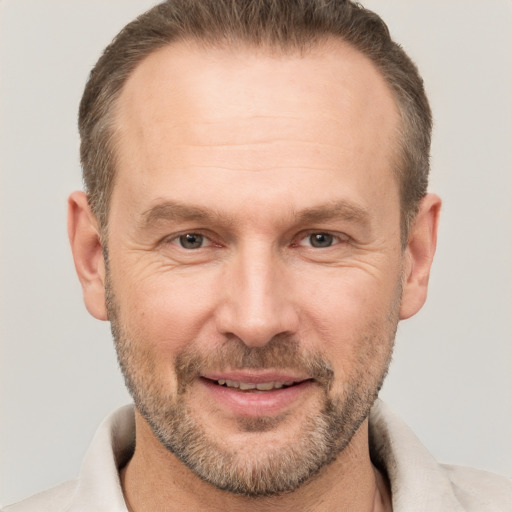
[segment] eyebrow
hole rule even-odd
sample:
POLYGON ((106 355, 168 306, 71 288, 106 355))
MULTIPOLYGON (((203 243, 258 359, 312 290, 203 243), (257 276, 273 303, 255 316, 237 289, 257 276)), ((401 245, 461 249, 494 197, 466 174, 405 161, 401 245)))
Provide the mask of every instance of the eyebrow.
POLYGON ((311 224, 333 220, 340 219, 360 224, 366 227, 370 226, 370 215, 368 210, 351 202, 344 200, 339 200, 315 207, 309 208, 297 213, 298 223, 303 224, 311 224))
POLYGON ((142 228, 147 228, 161 221, 171 222, 195 221, 199 222, 213 219, 219 222, 226 223, 230 223, 230 217, 214 210, 202 208, 175 201, 167 200, 158 204, 143 212, 140 224, 142 228))
MULTIPOLYGON (((192 221, 199 222, 210 221, 227 225, 234 224, 234 219, 230 216, 212 209, 194 206, 177 201, 166 200, 143 212, 140 224, 143 229, 160 222, 177 222, 192 221)), ((370 215, 367 209, 346 200, 339 200, 295 212, 293 216, 297 224, 311 224, 340 219, 359 224, 368 228, 370 224, 370 215)))

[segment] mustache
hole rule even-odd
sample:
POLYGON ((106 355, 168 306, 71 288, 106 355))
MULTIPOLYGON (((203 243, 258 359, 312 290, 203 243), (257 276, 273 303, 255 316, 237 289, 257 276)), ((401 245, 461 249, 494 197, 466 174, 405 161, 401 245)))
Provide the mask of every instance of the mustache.
POLYGON ((240 339, 234 336, 228 338, 219 346, 207 354, 201 354, 199 348, 193 344, 178 355, 175 360, 175 368, 178 384, 178 393, 182 394, 195 379, 207 371, 216 370, 229 370, 244 369, 261 370, 270 368, 296 371, 316 381, 328 392, 331 388, 334 377, 334 372, 330 363, 321 353, 310 353, 303 350, 298 340, 284 335, 274 336, 266 345, 259 347, 249 347, 240 339))

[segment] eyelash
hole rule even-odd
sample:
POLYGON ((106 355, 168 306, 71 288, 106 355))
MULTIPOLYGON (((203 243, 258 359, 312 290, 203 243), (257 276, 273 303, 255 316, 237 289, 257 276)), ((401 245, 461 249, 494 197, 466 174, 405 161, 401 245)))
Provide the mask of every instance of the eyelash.
POLYGON ((166 243, 175 245, 183 249, 191 251, 199 249, 203 249, 212 246, 216 246, 220 247, 221 245, 214 242, 211 238, 212 237, 198 231, 188 231, 175 235, 169 238, 164 239, 165 244, 166 243), (187 248, 183 246, 180 242, 182 237, 192 236, 199 237, 203 238, 203 242, 208 242, 207 245, 202 245, 196 248, 187 248))
MULTIPOLYGON (((327 249, 341 243, 346 243, 349 241, 349 237, 343 233, 334 233, 327 231, 310 231, 305 233, 301 233, 296 239, 298 241, 291 244, 292 247, 307 247, 315 249, 327 249), (311 242, 311 237, 316 235, 318 237, 322 236, 327 238, 327 240, 331 240, 330 244, 323 247, 320 245, 315 246, 313 243, 306 244, 300 243, 309 239, 311 242)), ((214 246, 220 247, 223 245, 213 241, 210 236, 199 231, 188 231, 173 236, 172 238, 166 238, 164 242, 175 245, 187 251, 194 251, 200 249, 205 249, 214 246), (182 243, 182 238, 188 236, 202 237, 202 241, 201 245, 197 247, 184 247, 182 243), (207 241, 207 245, 202 244, 207 241)), ((322 240, 318 239, 317 242, 322 245, 322 240)))
MULTIPOLYGON (((326 249, 334 246, 339 244, 348 242, 349 238, 348 236, 342 233, 334 233, 327 231, 310 231, 301 236, 298 243, 294 244, 296 246, 301 246, 315 248, 319 249, 322 248, 326 249), (300 243, 305 240, 310 240, 314 236, 321 236, 325 237, 330 238, 332 243, 324 247, 316 246, 311 243, 307 245, 300 243)), ((316 241, 321 244, 321 239, 316 241)))

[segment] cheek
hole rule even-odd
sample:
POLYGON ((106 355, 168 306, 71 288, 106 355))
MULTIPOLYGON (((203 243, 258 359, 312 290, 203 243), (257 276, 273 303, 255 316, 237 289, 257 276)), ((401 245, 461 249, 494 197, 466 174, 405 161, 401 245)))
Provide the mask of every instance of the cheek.
POLYGON ((332 269, 329 278, 322 279, 323 285, 319 286, 318 282, 312 274, 310 285, 303 281, 305 293, 302 298, 304 321, 303 340, 314 340, 315 348, 324 354, 335 368, 336 373, 342 377, 353 372, 355 368, 361 369, 360 361, 364 359, 367 363, 373 353, 378 360, 384 358, 392 341, 398 318, 399 278, 395 271, 387 276, 382 274, 378 277, 354 268, 348 269, 332 269), (383 352, 379 355, 381 347, 383 352))
POLYGON ((137 279, 126 277, 116 289, 116 295, 120 310, 120 319, 126 331, 132 337, 145 344, 147 348, 158 353, 159 357, 167 355, 174 357, 197 338, 204 337, 212 327, 209 321, 214 305, 215 289, 212 277, 200 272, 182 274, 165 272, 150 273, 137 279))
POLYGON ((303 304, 305 309, 309 310, 311 315, 319 321, 328 325, 343 325, 345 331, 361 325, 367 325, 389 311, 390 306, 394 301, 397 293, 399 278, 396 272, 373 274, 357 268, 334 268, 322 275, 315 275, 312 271, 303 279, 300 287, 303 291, 303 304))

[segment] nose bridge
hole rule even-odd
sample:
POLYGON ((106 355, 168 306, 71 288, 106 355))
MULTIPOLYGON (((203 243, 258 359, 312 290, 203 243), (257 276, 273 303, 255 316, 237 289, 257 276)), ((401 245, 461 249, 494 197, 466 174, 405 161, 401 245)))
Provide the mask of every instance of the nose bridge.
POLYGON ((241 245, 232 260, 227 271, 223 302, 219 318, 219 330, 226 334, 231 334, 236 336, 249 346, 262 346, 267 343, 275 336, 279 334, 290 334, 296 329, 297 319, 287 282, 286 273, 282 260, 279 255, 270 244, 261 239, 254 239, 241 245))

